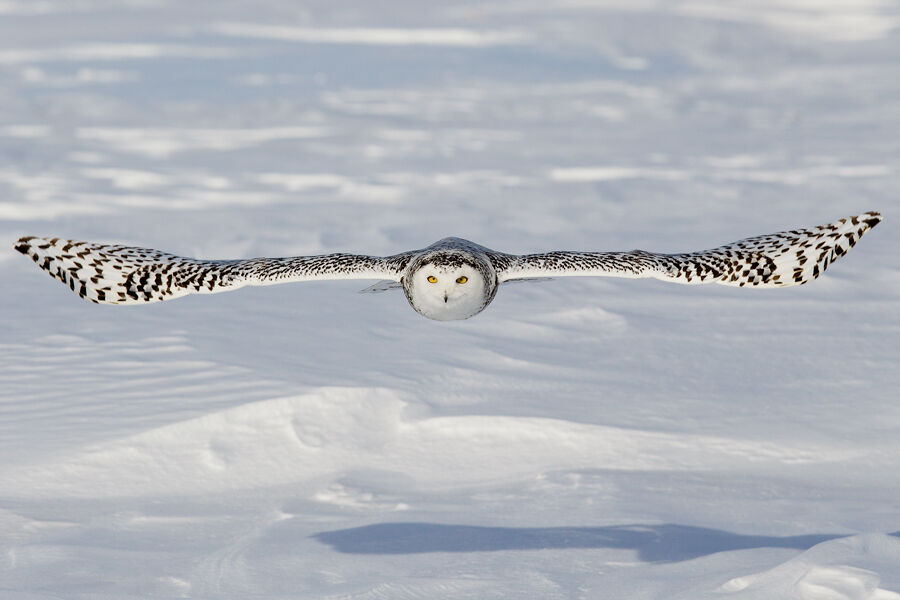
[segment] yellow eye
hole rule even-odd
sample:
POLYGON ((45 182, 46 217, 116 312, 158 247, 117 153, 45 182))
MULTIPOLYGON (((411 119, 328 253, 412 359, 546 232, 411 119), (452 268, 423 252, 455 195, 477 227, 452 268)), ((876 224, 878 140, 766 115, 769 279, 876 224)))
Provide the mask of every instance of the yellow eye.
POLYGON ((427 281, 430 283, 435 283, 438 281, 436 277, 432 275, 431 275, 427 277, 427 281))
POLYGON ((469 279, 465 276, 461 276, 455 280, 459 284, 463 284, 467 282, 468 280, 469 279))

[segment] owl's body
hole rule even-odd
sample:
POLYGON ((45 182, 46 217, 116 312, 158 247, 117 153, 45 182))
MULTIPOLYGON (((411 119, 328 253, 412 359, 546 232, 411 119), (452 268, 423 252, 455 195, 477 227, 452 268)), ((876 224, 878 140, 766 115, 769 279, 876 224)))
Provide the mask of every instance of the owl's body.
POLYGON ((400 283, 413 310, 434 320, 463 320, 481 312, 493 300, 501 283, 513 280, 569 276, 610 276, 636 278, 648 277, 688 284, 713 282, 736 286, 773 287, 803 284, 819 276, 833 262, 847 252, 863 234, 882 220, 878 212, 870 212, 817 227, 794 230, 750 238, 705 251, 675 254, 652 253, 638 250, 627 252, 581 252, 559 251, 522 255, 500 253, 461 238, 445 238, 425 248, 385 257, 345 254, 238 260, 202 260, 186 258, 151 249, 73 241, 56 238, 23 237, 16 244, 16 249, 32 258, 39 266, 90 302, 112 304, 130 304, 162 301, 196 293, 215 293, 252 285, 265 285, 309 280, 376 279, 400 283))

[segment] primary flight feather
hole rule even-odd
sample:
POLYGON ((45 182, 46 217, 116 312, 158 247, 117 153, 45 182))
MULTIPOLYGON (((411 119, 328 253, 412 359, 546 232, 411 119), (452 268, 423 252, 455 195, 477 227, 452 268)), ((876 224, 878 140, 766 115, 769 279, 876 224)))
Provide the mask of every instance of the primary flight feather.
POLYGON ((466 319, 482 311, 494 298, 500 283, 521 279, 570 276, 605 276, 659 279, 688 284, 712 282, 736 286, 773 287, 797 285, 811 281, 855 245, 862 235, 881 221, 880 213, 869 212, 817 227, 793 230, 749 238, 708 250, 688 253, 664 254, 636 250, 628 252, 586 252, 556 251, 523 255, 500 253, 461 238, 445 238, 423 249, 382 257, 339 253, 326 255, 238 260, 203 260, 187 258, 151 249, 28 236, 17 240, 15 249, 32 258, 37 265, 90 302, 110 304, 132 304, 162 301, 196 293, 215 293, 252 285, 266 285, 299 281, 353 279, 380 279, 401 285, 411 306, 420 314, 435 320, 466 319))

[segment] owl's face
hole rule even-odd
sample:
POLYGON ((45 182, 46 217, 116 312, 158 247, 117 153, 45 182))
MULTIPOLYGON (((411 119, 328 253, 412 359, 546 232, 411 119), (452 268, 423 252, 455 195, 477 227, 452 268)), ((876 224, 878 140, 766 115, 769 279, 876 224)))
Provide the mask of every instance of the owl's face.
POLYGON ((480 270, 475 266, 466 262, 452 261, 429 261, 422 264, 408 276, 404 286, 411 306, 420 314, 434 320, 455 320, 466 319, 482 311, 493 296, 488 289, 488 283, 480 270))

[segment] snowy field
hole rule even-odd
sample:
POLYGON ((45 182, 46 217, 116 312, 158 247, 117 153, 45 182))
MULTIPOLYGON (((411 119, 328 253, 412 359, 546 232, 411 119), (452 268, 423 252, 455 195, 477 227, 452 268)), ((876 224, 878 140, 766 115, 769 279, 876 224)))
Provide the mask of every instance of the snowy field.
POLYGON ((0 7, 0 593, 2 600, 539 598, 628 599, 900 599, 900 8, 887 0, 683 1, 555 0, 412 2, 93 0, 1 0, 0 7), (553 249, 695 251, 753 235, 824 223, 878 209, 886 219, 820 279, 807 286, 775 290, 675 285, 658 281, 578 278, 504 286, 489 309, 469 321, 438 323, 414 314, 401 293, 359 294, 366 282, 325 282, 258 288, 137 307, 96 306, 82 301, 11 248, 20 235, 44 235, 145 246, 203 259, 347 252, 391 254, 453 235, 516 254, 553 249))

